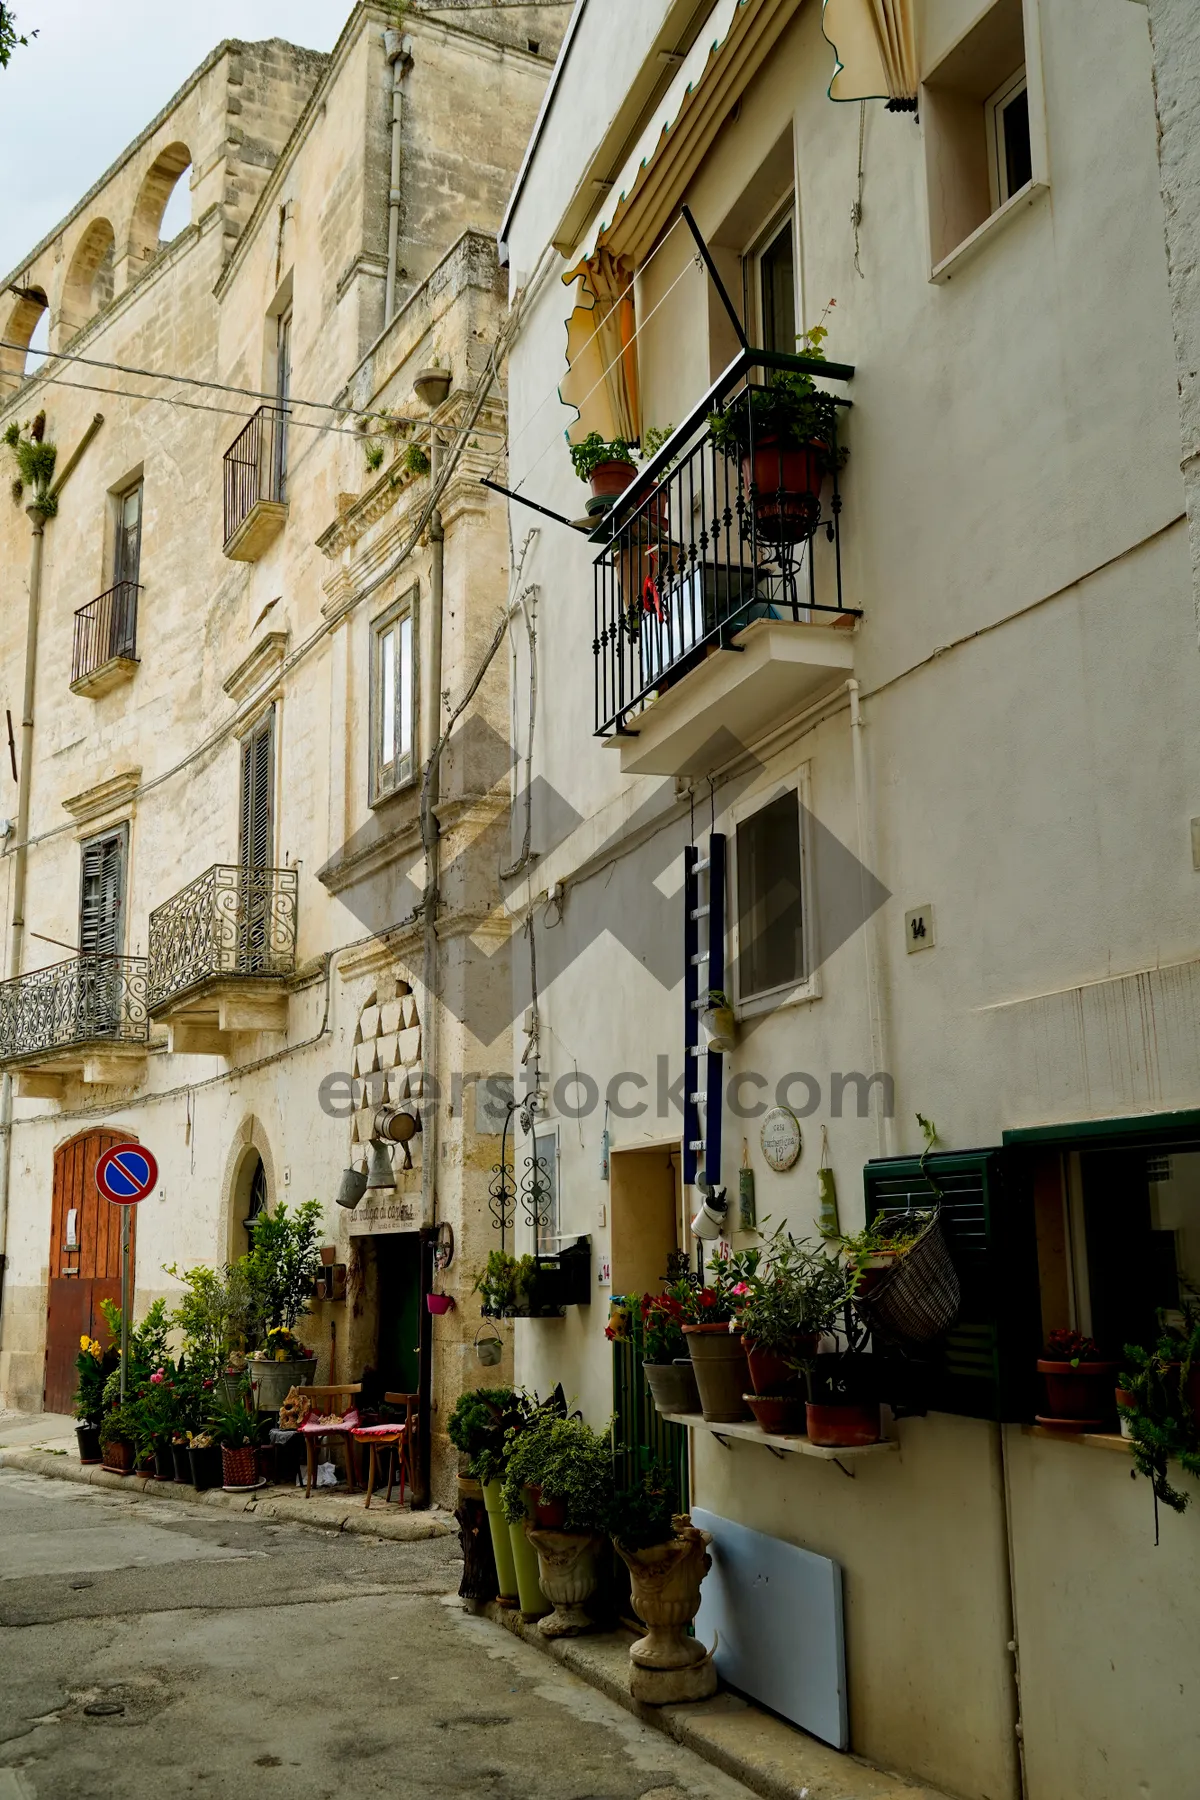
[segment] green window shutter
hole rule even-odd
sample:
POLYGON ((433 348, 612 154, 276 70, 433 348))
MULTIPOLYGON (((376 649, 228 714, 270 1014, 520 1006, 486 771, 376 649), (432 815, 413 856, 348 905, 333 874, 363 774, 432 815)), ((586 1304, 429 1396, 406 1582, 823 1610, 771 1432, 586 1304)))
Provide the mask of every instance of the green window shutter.
POLYGON ((84 843, 81 848, 81 869, 79 947, 84 955, 119 956, 123 946, 123 920, 125 833, 123 829, 84 843))
MULTIPOLYGON (((926 1167, 942 1190, 942 1223, 963 1291, 959 1319, 930 1358, 922 1388, 930 1409, 972 1417, 1015 1421, 1031 1419, 1036 1409, 1036 1359, 1040 1351, 1041 1325, 1033 1196, 1027 1161, 1018 1153, 1001 1149, 958 1153, 937 1153, 926 1158, 926 1167)), ((929 1203, 937 1198, 916 1157, 873 1160, 864 1169, 867 1220, 929 1203)))
POLYGON ((265 869, 271 865, 272 836, 273 718, 270 714, 242 743, 240 858, 241 866, 248 869, 265 869))

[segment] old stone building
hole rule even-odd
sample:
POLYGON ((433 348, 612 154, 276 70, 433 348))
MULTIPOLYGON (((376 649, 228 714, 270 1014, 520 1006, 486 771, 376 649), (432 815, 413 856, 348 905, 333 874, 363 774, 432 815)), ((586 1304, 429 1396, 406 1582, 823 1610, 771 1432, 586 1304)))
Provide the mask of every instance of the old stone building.
POLYGON ((0 687, 17 735, 0 874, 6 981, 0 992, 3 1136, 0 1140, 0 1404, 61 1409, 69 1399, 73 1349, 119 1272, 92 1171, 104 1144, 134 1136, 156 1153, 161 1183, 135 1220, 136 1310, 175 1288, 164 1267, 219 1262, 243 1249, 256 1211, 317 1196, 344 1283, 305 1322, 323 1380, 376 1368, 388 1387, 428 1391, 435 1491, 448 1481, 439 1419, 474 1361, 462 1311, 432 1319, 421 1302, 429 1281, 465 1296, 486 1253, 487 1182, 500 1126, 476 1097, 474 1079, 511 1060, 503 1006, 477 1018, 461 1001, 464 963, 506 937, 488 901, 508 798, 507 641, 475 689, 479 661, 506 629, 511 570, 505 506, 479 482, 503 451, 503 326, 508 307, 494 237, 566 21, 567 5, 383 6, 356 5, 330 57, 279 42, 222 44, 84 198, 3 283, 0 428, 44 418, 62 492, 40 509, 36 487, 0 509, 0 687), (413 1101, 425 1130, 372 1165, 375 1184, 355 1212, 334 1205, 344 1169, 367 1166, 375 1107, 413 1101), (158 236, 169 194, 186 181, 191 222, 167 243, 158 236), (423 838, 421 790, 432 750, 468 690, 430 785, 423 838), (48 311, 51 358, 26 370, 26 347, 48 311), (440 868, 440 906, 423 908, 429 862, 440 868))

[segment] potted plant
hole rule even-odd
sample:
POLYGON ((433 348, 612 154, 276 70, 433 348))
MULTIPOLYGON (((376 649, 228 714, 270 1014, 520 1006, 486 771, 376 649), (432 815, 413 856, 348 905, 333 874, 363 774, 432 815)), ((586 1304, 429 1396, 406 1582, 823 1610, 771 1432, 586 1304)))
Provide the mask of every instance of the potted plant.
MULTIPOLYGON (((754 1396, 791 1401, 794 1409, 803 1404, 805 1389, 804 1365, 815 1355, 820 1336, 829 1331, 854 1288, 853 1273, 821 1245, 795 1239, 781 1230, 768 1241, 739 1313, 754 1396)), ((751 1410, 764 1422, 750 1397, 751 1410)), ((772 1417, 779 1418, 778 1409, 771 1408, 772 1417)))
POLYGON ((842 1309, 838 1347, 834 1352, 816 1354, 807 1365, 808 1397, 806 1408, 807 1435, 814 1445, 830 1448, 862 1447, 882 1440, 881 1398, 880 1389, 884 1368, 881 1358, 868 1352, 870 1330, 848 1302, 842 1309))
POLYGON ((636 474, 636 457, 631 445, 623 439, 608 441, 597 431, 592 431, 577 444, 570 446, 570 456, 575 473, 579 479, 590 483, 593 499, 603 504, 594 510, 606 510, 629 485, 636 474))
POLYGON ((243 1400, 232 1406, 219 1405, 214 1408, 211 1419, 212 1433, 221 1450, 222 1484, 227 1491, 243 1491, 257 1487, 259 1480, 257 1451, 261 1430, 261 1423, 256 1410, 243 1400))
MULTIPOLYGON (((249 1257, 245 1257, 219 1271, 200 1264, 183 1272, 175 1265, 165 1266, 165 1272, 183 1284, 184 1294, 169 1322, 182 1336, 183 1356, 194 1389, 193 1404, 199 1391, 197 1383, 221 1384, 225 1400, 235 1401, 243 1375, 246 1345, 256 1329, 248 1271, 249 1257)), ((200 1420, 192 1421, 192 1428, 197 1430, 200 1420)))
POLYGON ((533 1409, 529 1397, 511 1388, 495 1386, 462 1393, 446 1427, 452 1444, 468 1459, 468 1472, 482 1487, 492 1541, 501 1604, 516 1605, 519 1599, 511 1536, 502 1510, 501 1489, 506 1467, 509 1434, 518 1431, 533 1409))
POLYGON ((312 1199, 291 1212, 282 1201, 271 1214, 261 1213, 255 1223, 253 1247, 245 1261, 245 1274, 259 1347, 249 1358, 251 1383, 255 1405, 260 1412, 277 1412, 290 1387, 311 1385, 316 1373, 316 1358, 293 1332, 297 1321, 308 1313, 320 1264, 321 1205, 312 1199))
POLYGON ((1038 1422, 1066 1430, 1103 1429, 1112 1412, 1112 1397, 1118 1366, 1116 1362, 1103 1360, 1094 1341, 1073 1330, 1056 1330, 1050 1333, 1043 1358, 1038 1360, 1037 1368, 1045 1383, 1048 1413, 1039 1416, 1038 1422))
POLYGON ((222 1452, 211 1431, 206 1429, 189 1433, 189 1461, 191 1472, 192 1484, 197 1491, 203 1491, 222 1484, 222 1452))
POLYGON ((1160 1334, 1153 1348, 1125 1346, 1125 1365, 1119 1380, 1126 1397, 1120 1404, 1120 1419, 1132 1442, 1135 1472, 1150 1480, 1154 1497, 1157 1541, 1157 1508, 1159 1501, 1178 1513, 1186 1510, 1190 1495, 1172 1484, 1167 1473, 1173 1460, 1189 1475, 1200 1478, 1200 1309, 1188 1304, 1180 1327, 1159 1314, 1160 1334))
POLYGON ((106 1413, 100 1424, 99 1437, 104 1468, 125 1475, 134 1473, 135 1445, 135 1420, 129 1408, 117 1404, 106 1413))
POLYGON ((897 1214, 882 1214, 861 1232, 842 1239, 842 1251, 857 1273, 856 1293, 864 1297, 914 1244, 924 1227, 934 1216, 934 1209, 918 1209, 897 1214))
MULTIPOLYGON (((741 463, 741 484, 750 492, 758 534, 769 543, 786 546, 810 537, 821 519, 820 494, 825 477, 847 459, 845 450, 837 446, 835 397, 816 388, 812 374, 801 371, 777 371, 764 387, 749 387, 707 420, 715 448, 741 463)), ((824 360, 827 309, 819 323, 801 336, 800 352, 813 360, 824 360)))
POLYGON ((642 1338, 643 1372, 657 1411, 663 1415, 688 1415, 700 1411, 700 1396, 683 1328, 686 1320, 694 1316, 694 1285, 686 1278, 682 1278, 658 1295, 645 1294, 640 1303, 642 1338))
POLYGON ((473 1291, 480 1293, 482 1313, 486 1317, 533 1317, 537 1274, 536 1260, 531 1254, 516 1258, 504 1251, 494 1249, 489 1252, 485 1268, 477 1275, 473 1291))
POLYGON ((710 1282, 695 1289, 690 1317, 682 1326, 696 1377, 703 1417, 709 1422, 737 1422, 749 1416, 743 1397, 749 1381, 743 1338, 737 1314, 758 1263, 759 1251, 755 1250, 713 1258, 710 1282))
POLYGON ((501 1496, 507 1520, 522 1530, 536 1552, 541 1589, 554 1611, 539 1621, 539 1632, 550 1637, 576 1635, 592 1625, 583 1607, 595 1590, 598 1578, 597 1555, 605 1540, 613 1492, 611 1436, 594 1431, 579 1418, 561 1417, 545 1410, 518 1435, 509 1458, 501 1496))
POLYGON ((705 1046, 710 1052, 728 1054, 736 1048, 736 1021, 732 1005, 727 996, 722 990, 710 988, 704 998, 704 1004, 700 1014, 700 1023, 705 1035, 705 1046))
POLYGON ((74 1411, 77 1421, 76 1432, 80 1462, 84 1464, 97 1464, 101 1461, 100 1426, 104 1411, 103 1392, 105 1381, 117 1365, 118 1358, 115 1349, 104 1350, 98 1341, 83 1334, 76 1357, 77 1386, 74 1403, 74 1411))
POLYGON ((633 1607, 648 1631, 630 1647, 630 1691, 635 1699, 655 1705, 710 1696, 717 1687, 711 1652, 687 1632, 700 1606, 700 1585, 712 1562, 707 1550, 711 1535, 692 1526, 688 1515, 674 1512, 675 1500, 663 1471, 654 1468, 634 1487, 615 1494, 609 1518, 614 1546, 629 1571, 633 1607))

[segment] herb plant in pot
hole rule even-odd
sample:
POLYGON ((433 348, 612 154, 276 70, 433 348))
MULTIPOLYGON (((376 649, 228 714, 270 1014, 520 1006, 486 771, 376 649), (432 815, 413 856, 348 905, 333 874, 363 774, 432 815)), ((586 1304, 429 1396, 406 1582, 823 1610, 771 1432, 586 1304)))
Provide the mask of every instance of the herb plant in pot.
POLYGON ((675 1498, 662 1471, 654 1468, 639 1485, 616 1494, 610 1513, 614 1547, 629 1571, 633 1608, 648 1630, 630 1648, 630 1691, 635 1700, 660 1705, 706 1698, 716 1691, 717 1679, 711 1652, 687 1632, 699 1608, 701 1583, 712 1562, 707 1550, 711 1535, 692 1526, 688 1517, 674 1512, 675 1498))
POLYGON ((1045 1383, 1048 1413, 1039 1416, 1038 1423, 1069 1431, 1093 1430, 1102 1431, 1111 1418, 1114 1403, 1113 1396, 1118 1367, 1116 1362, 1103 1360, 1094 1341, 1075 1331, 1057 1330, 1050 1333, 1044 1357, 1038 1360, 1037 1368, 1045 1383))
POLYGON ((657 1411, 664 1416, 694 1414, 700 1410, 700 1397, 683 1327, 690 1316, 695 1290, 684 1280, 674 1284, 659 1295, 644 1295, 640 1304, 642 1331, 643 1371, 657 1411))
POLYGON ((451 1443, 468 1458, 468 1474, 482 1486, 492 1544, 501 1604, 517 1606, 519 1595, 510 1532, 502 1509, 501 1494, 509 1447, 533 1408, 529 1397, 509 1387, 495 1387, 463 1392, 447 1425, 451 1443))
POLYGON ((613 1495, 611 1440, 576 1418, 563 1418, 544 1411, 518 1437, 510 1456, 503 1488, 504 1509, 509 1522, 521 1528, 537 1554, 540 1588, 554 1610, 539 1621, 539 1632, 548 1637, 575 1635, 590 1628, 592 1621, 583 1608, 598 1586, 598 1554, 604 1545, 613 1495), (532 1503, 534 1518, 527 1516, 532 1503))
POLYGON ((636 473, 636 462, 633 448, 623 439, 608 441, 597 431, 591 431, 577 444, 570 446, 571 461, 577 478, 590 483, 593 500, 588 511, 606 511, 630 484, 636 473))

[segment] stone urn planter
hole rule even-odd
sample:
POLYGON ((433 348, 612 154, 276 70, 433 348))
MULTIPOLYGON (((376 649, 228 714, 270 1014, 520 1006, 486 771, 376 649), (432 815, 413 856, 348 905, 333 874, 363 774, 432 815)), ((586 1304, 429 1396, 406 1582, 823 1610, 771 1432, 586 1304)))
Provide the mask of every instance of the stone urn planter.
POLYGON ((248 1360, 246 1369, 251 1385, 251 1402, 258 1412, 278 1412, 291 1388, 311 1386, 315 1379, 317 1360, 315 1356, 310 1358, 286 1361, 248 1360))
POLYGON ((700 1411, 700 1398, 692 1360, 688 1357, 661 1364, 643 1364, 643 1371, 657 1412, 662 1415, 693 1415, 700 1411))
POLYGON ((538 1621, 538 1631, 550 1638, 579 1634, 590 1629, 593 1622, 583 1607, 598 1585, 597 1557, 606 1540, 600 1533, 574 1533, 558 1530, 539 1529, 526 1522, 526 1535, 537 1554, 541 1590, 554 1609, 538 1621))
POLYGON ((730 1331, 727 1323, 712 1324, 685 1324, 683 1328, 693 1365, 704 1419, 710 1422, 738 1423, 750 1416, 742 1397, 749 1384, 747 1359, 740 1330, 730 1331))
POLYGON ((712 1562, 706 1550, 712 1535, 693 1527, 682 1514, 677 1520, 675 1536, 664 1544, 627 1552, 618 1541, 615 1547, 630 1572, 633 1607, 648 1631, 630 1647, 630 1693, 635 1699, 657 1706, 707 1698, 716 1691, 717 1677, 710 1650, 686 1633, 700 1606, 700 1585, 712 1562))

